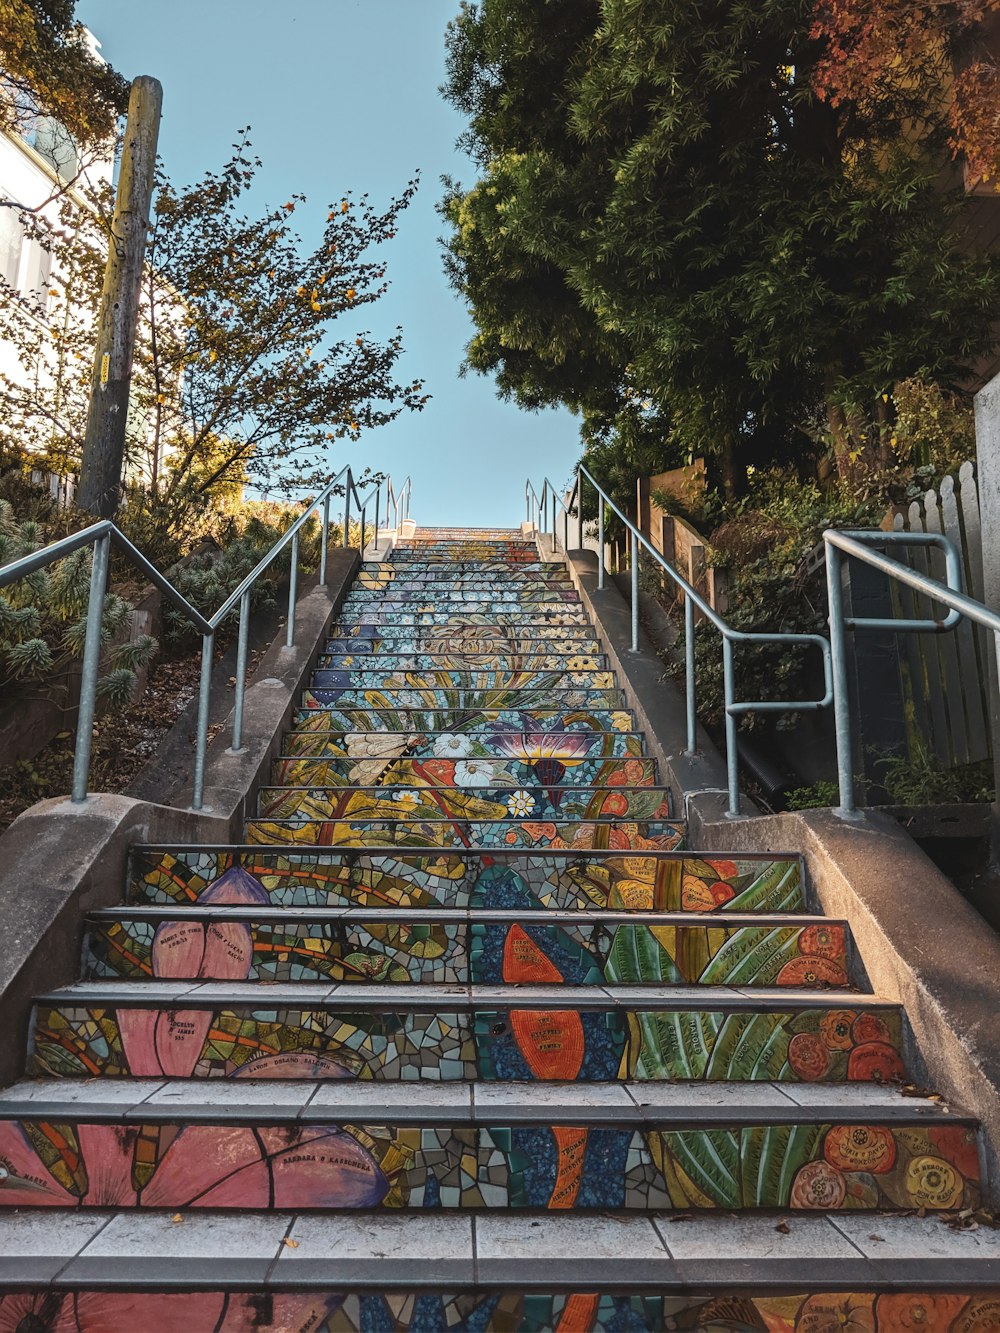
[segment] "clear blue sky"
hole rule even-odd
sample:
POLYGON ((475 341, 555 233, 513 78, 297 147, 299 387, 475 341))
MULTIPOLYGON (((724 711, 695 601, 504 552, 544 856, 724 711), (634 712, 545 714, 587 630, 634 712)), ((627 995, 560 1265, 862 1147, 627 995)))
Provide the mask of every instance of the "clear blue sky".
POLYGON ((466 309, 445 282, 437 239, 444 226, 435 212, 443 173, 471 182, 473 165, 453 147, 463 121, 436 91, 444 76, 444 29, 458 9, 458 0, 78 0, 76 12, 102 43, 103 54, 128 78, 150 73, 163 83, 165 101, 159 151, 174 182, 186 183, 223 163, 240 127, 252 125, 254 148, 264 164, 260 179, 267 202, 282 203, 294 190, 306 194, 317 212, 348 189, 384 201, 420 169, 422 186, 386 254, 391 290, 379 305, 365 308, 364 323, 378 333, 402 324, 407 352, 399 378, 422 377, 433 397, 422 413, 409 413, 332 460, 335 469, 347 460, 414 477, 414 516, 420 523, 485 525, 517 523, 523 515, 523 479, 549 473, 558 486, 568 477, 578 453, 578 422, 565 410, 528 413, 497 399, 491 379, 457 376, 465 345, 473 331, 466 309))

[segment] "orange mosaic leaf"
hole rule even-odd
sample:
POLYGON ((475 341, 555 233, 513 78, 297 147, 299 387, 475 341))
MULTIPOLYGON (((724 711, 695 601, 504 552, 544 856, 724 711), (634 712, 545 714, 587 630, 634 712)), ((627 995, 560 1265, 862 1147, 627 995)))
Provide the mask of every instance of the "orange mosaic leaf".
POLYGON ((502 972, 504 981, 510 983, 558 984, 564 980, 562 974, 520 926, 514 923, 509 930, 504 946, 502 972))
POLYGON ((569 1209, 575 1205, 582 1179, 588 1132, 584 1127, 552 1127, 552 1133, 557 1145, 558 1157, 557 1174, 548 1205, 549 1209, 569 1209))
POLYGON ((580 1015, 574 1011, 549 1011, 517 1010, 511 1012, 510 1019, 515 1040, 534 1077, 540 1080, 575 1080, 582 1066, 584 1051, 584 1035, 580 1015))

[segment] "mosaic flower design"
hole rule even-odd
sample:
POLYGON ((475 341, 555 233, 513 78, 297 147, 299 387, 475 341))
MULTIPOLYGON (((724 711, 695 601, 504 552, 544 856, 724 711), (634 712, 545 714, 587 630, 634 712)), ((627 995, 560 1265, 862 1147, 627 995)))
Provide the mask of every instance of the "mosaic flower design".
POLYGON ((433 745, 433 752, 436 757, 453 760, 460 760, 468 756, 472 753, 474 742, 468 734, 443 733, 435 738, 433 745))
POLYGON ((203 1125, 176 1126, 95 1124, 61 1125, 39 1122, 0 1121, 0 1201, 11 1207, 129 1207, 364 1208, 379 1204, 391 1186, 369 1150, 341 1128, 315 1125, 300 1128, 203 1125))
POLYGON ((455 764, 454 779, 456 786, 461 788, 480 787, 487 787, 494 779, 494 771, 493 766, 489 761, 480 759, 461 760, 455 764))
POLYGON ((510 814, 515 817, 522 818, 528 816, 534 811, 536 804, 534 797, 528 792, 522 789, 512 793, 507 802, 507 807, 510 814))

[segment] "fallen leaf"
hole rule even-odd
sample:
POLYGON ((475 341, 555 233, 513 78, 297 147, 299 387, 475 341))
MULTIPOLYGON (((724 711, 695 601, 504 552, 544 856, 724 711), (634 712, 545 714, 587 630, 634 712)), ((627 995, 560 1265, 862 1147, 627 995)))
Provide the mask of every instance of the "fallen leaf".
POLYGON ((785 1220, 777 1224, 774 1229, 783 1234, 790 1234, 790 1226, 785 1220))
POLYGON ((177 1213, 172 1216, 171 1221, 176 1224, 177 1223, 182 1223, 184 1219, 181 1213, 177 1213))
POLYGON ((284 1240, 284 1245, 290 1248, 294 1249, 299 1247, 300 1241, 287 1237, 284 1240))

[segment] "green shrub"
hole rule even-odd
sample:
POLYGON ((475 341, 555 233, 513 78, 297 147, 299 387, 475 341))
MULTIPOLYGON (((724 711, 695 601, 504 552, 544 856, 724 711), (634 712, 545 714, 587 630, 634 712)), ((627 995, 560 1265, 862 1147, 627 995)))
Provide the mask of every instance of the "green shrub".
MULTIPOLYGON (((91 573, 91 550, 83 549, 6 587, 0 595, 0 692, 6 694, 23 693, 26 685, 36 686, 38 693, 54 697, 68 689, 67 677, 74 662, 83 657, 91 573)), ((130 630, 134 608, 130 602, 112 591, 105 596, 101 630, 105 670, 98 683, 98 694, 108 707, 119 708, 130 702, 136 683, 138 669, 148 663, 157 651, 157 640, 145 635, 132 642, 122 639, 130 630)), ((9 564, 46 544, 48 536, 35 520, 18 521, 8 500, 0 500, 0 564, 9 564)))

